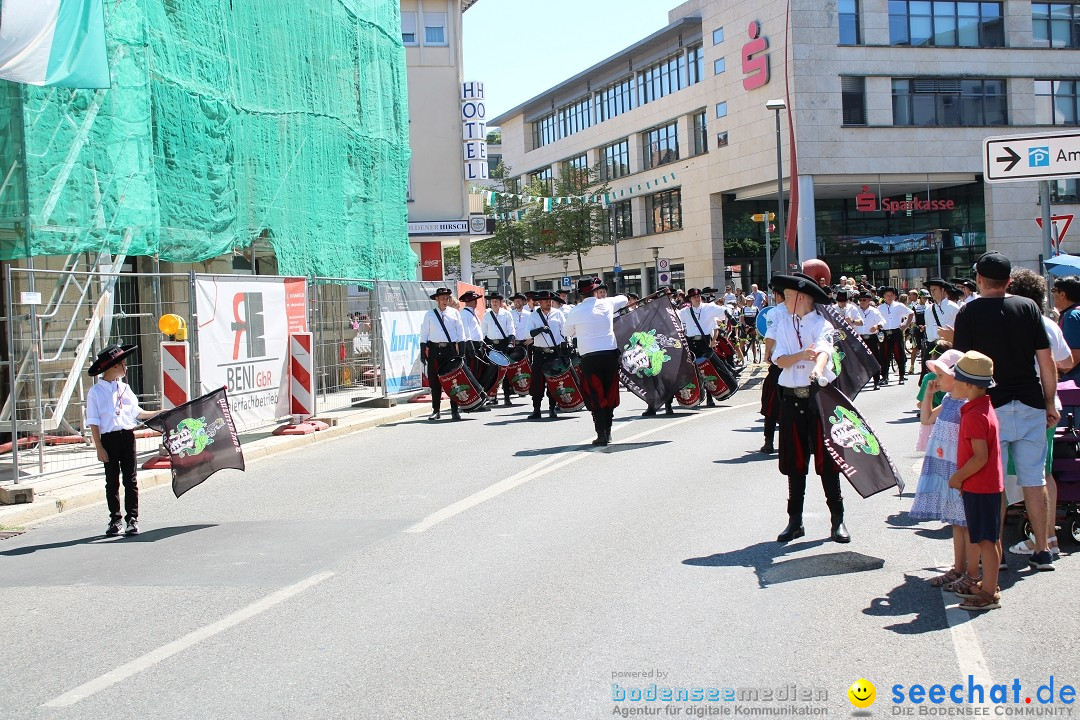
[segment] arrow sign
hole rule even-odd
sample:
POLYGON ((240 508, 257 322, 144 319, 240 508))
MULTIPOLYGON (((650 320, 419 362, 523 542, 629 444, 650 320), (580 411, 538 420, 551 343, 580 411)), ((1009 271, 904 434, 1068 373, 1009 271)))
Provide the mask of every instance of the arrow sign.
POLYGON ((1037 181, 1080 176, 1080 131, 988 137, 983 140, 983 171, 985 182, 1002 182, 1026 180, 1037 181))
MULTIPOLYGON (((1051 216, 1051 225, 1057 237, 1052 237, 1052 242, 1057 253, 1061 251, 1061 244, 1064 240, 1074 218, 1074 214, 1062 214, 1051 216)), ((1041 230, 1043 226, 1043 222, 1041 217, 1037 217, 1035 220, 1041 230)))
POLYGON ((1002 149, 1008 154, 1005 156, 995 158, 996 162, 1001 163, 1009 163, 1003 170, 1003 172, 1010 172, 1020 160, 1021 156, 1016 153, 1010 147, 1006 146, 1002 149))

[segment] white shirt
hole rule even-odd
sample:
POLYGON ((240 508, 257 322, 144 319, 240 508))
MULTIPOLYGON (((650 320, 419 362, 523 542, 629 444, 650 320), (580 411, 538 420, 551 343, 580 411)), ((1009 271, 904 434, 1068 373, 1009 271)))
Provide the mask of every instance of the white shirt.
POLYGON ((489 307, 482 318, 482 329, 484 337, 496 341, 502 341, 504 338, 509 339, 515 339, 515 327, 511 313, 505 307, 501 307, 497 313, 489 307))
POLYGON ((717 329, 717 320, 724 316, 724 309, 716 305, 703 303, 696 309, 691 305, 677 311, 679 319, 683 326, 687 337, 698 337, 703 336, 711 337, 713 331, 717 329), (701 330, 699 330, 697 322, 701 325, 701 330), (695 323, 695 316, 698 321, 695 323))
POLYGON ((108 381, 99 378, 87 393, 86 404, 87 424, 98 426, 100 434, 121 430, 132 430, 140 424, 138 416, 142 411, 135 394, 123 379, 108 381))
POLYGON ((734 303, 738 300, 734 293, 726 293, 723 297, 723 301, 724 305, 734 303))
MULTIPOLYGON (((784 356, 798 353, 806 349, 813 348, 817 353, 824 352, 831 356, 833 349, 832 336, 833 326, 821 315, 816 312, 810 312, 801 318, 788 314, 774 322, 766 334, 766 338, 772 338, 776 343, 772 355, 774 359, 784 356)), ((808 360, 802 360, 796 364, 781 371, 778 382, 783 387, 806 387, 810 385, 810 376, 816 362, 808 360)))
POLYGON ((974 300, 979 299, 980 295, 977 293, 972 293, 971 295, 965 298, 962 298, 958 305, 963 306, 970 302, 974 300))
POLYGON ((516 309, 511 309, 510 312, 512 318, 515 336, 517 340, 522 341, 530 339, 527 326, 529 317, 532 312, 524 305, 520 311, 516 309))
POLYGON ((448 306, 442 315, 446 330, 450 335, 449 339, 438 319, 439 311, 437 307, 425 313, 421 328, 420 342, 460 342, 464 340, 464 329, 459 312, 448 306))
POLYGON ((863 336, 872 334, 876 334, 885 321, 879 310, 871 304, 864 312, 860 306, 856 308, 859 318, 863 321, 862 325, 855 326, 856 333, 863 336), (872 331, 871 328, 877 328, 872 331))
POLYGON ((945 297, 941 304, 931 303, 926 307, 924 318, 927 340, 932 342, 939 340, 939 327, 954 327, 956 316, 960 309, 958 305, 945 297), (940 320, 940 326, 934 316, 935 309, 940 320))
POLYGON ((480 322, 475 313, 474 309, 466 306, 462 308, 460 315, 463 326, 464 334, 464 340, 469 341, 482 341, 483 337, 481 331, 480 322))
MULTIPOLYGON (((1062 330, 1055 322, 1044 316, 1042 318, 1048 337, 1053 360, 1057 363, 1071 358, 1072 352, 1064 337, 1062 330)), ((1035 365, 1037 375, 1041 378, 1041 374, 1037 360, 1036 358, 1035 365)))
POLYGON ((529 317, 529 331, 545 327, 544 321, 546 317, 548 327, 550 327, 551 333, 545 331, 533 336, 529 333, 533 338, 534 347, 552 348, 557 346, 564 341, 563 329, 565 318, 562 311, 553 309, 550 314, 544 315, 539 308, 529 317))
POLYGON ((848 301, 842 308, 838 303, 836 306, 843 316, 856 328, 855 321, 862 319, 860 308, 848 301))
POLYGON ((578 341, 578 350, 581 355, 601 351, 618 349, 613 329, 613 317, 615 312, 628 304, 628 297, 621 295, 600 299, 591 296, 575 307, 566 319, 563 328, 564 335, 576 337, 578 341))
POLYGON ((896 330, 901 328, 901 325, 905 318, 913 314, 911 309, 905 305, 899 302, 895 302, 891 305, 884 301, 877 309, 885 321, 883 330, 896 330))

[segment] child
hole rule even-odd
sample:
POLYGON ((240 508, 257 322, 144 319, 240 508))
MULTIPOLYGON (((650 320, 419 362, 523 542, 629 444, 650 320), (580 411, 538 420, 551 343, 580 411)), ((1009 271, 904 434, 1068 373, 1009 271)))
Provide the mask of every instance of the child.
POLYGON ((133 391, 123 380, 126 370, 126 357, 138 350, 136 345, 119 346, 112 343, 102 351, 89 369, 88 374, 92 377, 101 375, 101 381, 95 383, 87 394, 86 405, 87 422, 91 427, 98 458, 104 465, 107 503, 111 519, 104 535, 111 537, 119 535, 121 517, 119 499, 119 480, 122 472, 125 498, 125 536, 138 535, 138 491, 136 473, 134 428, 143 420, 152 417, 157 413, 142 410, 133 391))
POLYGON ((961 409, 957 457, 958 468, 949 481, 949 487, 961 490, 968 527, 969 543, 967 566, 972 571, 982 559, 982 583, 976 583, 969 572, 955 593, 966 600, 959 607, 966 610, 992 610, 1000 607, 1000 590, 997 585, 1001 556, 999 546, 1002 498, 1004 487, 999 445, 999 427, 997 418, 986 391, 993 383, 993 360, 978 351, 969 351, 953 366, 954 386, 951 395, 969 400, 961 409))
MULTIPOLYGON (((929 362, 927 362, 927 370, 922 378, 920 382, 920 388, 917 394, 916 401, 916 406, 921 408, 923 397, 927 392, 928 386, 936 377, 929 366, 929 362)), ((946 352, 951 349, 951 343, 939 340, 933 343, 929 351, 929 359, 941 357, 946 352)), ((935 407, 941 404, 944 394, 940 390, 933 393, 933 406, 935 407)))
MULTIPOLYGON (((949 571, 930 580, 929 584, 934 587, 947 586, 964 578, 967 567, 966 521, 960 492, 948 487, 949 478, 957 471, 957 449, 961 409, 966 400, 954 397, 948 393, 953 389, 954 381, 952 368, 963 355, 957 350, 948 350, 938 358, 928 361, 928 367, 934 372, 926 377, 937 377, 928 386, 922 402, 921 413, 922 430, 929 430, 929 436, 923 444, 925 454, 910 517, 917 520, 939 520, 952 526, 954 557, 953 566, 949 571), (942 390, 944 396, 940 405, 932 408, 937 389, 942 390)), ((921 431, 920 442, 924 435, 921 431)))

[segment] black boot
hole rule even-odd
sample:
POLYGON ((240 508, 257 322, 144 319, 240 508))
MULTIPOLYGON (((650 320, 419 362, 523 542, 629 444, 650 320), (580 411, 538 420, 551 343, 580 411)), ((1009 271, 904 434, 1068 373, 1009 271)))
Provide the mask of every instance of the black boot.
POLYGON ((503 405, 507 407, 513 406, 512 405, 511 399, 509 394, 508 393, 505 397, 503 405))
POLYGON ((716 407, 716 404, 711 394, 706 394, 707 402, 707 407, 716 407))
POLYGON ((773 441, 773 438, 769 437, 766 437, 763 445, 760 449, 760 452, 766 454, 771 454, 776 452, 773 441))
POLYGON ((670 416, 674 414, 671 402, 666 403, 666 411, 665 409, 666 415, 670 416))
POLYGON ((647 410, 642 413, 642 417, 652 417, 657 415, 657 410, 650 406, 647 410))
POLYGON ((831 526, 830 539, 839 543, 848 543, 852 540, 844 523, 844 507, 842 499, 828 502, 831 515, 831 526))
POLYGON ((777 541, 781 543, 786 543, 805 535, 805 530, 802 521, 801 515, 789 515, 789 520, 787 525, 783 531, 777 536, 777 541))
POLYGON ((552 419, 558 418, 557 417, 556 407, 553 405, 549 405, 548 410, 548 417, 552 419))
POLYGON ((527 419, 532 420, 538 420, 542 418, 540 407, 538 404, 534 404, 533 411, 528 417, 527 419))
POLYGON ((803 503, 805 488, 805 477, 802 478, 801 485, 797 482, 798 478, 789 478, 789 498, 787 504, 787 509, 789 520, 787 525, 777 538, 777 542, 786 543, 805 535, 805 531, 802 519, 803 503), (798 492, 801 486, 802 492, 798 492))
POLYGON ((430 421, 441 420, 441 413, 439 409, 433 410, 428 419, 430 421))
POLYGON ((453 421, 459 421, 462 419, 459 410, 458 406, 455 404, 451 404, 451 416, 453 421))
POLYGON ((597 437, 590 443, 598 446, 607 444, 604 438, 603 424, 600 416, 602 412, 598 410, 593 412, 593 417, 594 427, 597 437))
POLYGON ((614 409, 608 409, 603 411, 603 444, 606 445, 610 443, 611 439, 611 432, 613 420, 614 409))

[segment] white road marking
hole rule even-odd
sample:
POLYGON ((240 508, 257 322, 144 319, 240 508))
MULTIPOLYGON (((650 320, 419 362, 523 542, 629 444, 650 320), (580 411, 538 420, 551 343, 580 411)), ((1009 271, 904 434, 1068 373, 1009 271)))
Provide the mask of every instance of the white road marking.
MULTIPOLYGON (((403 531, 407 533, 421 533, 448 519, 460 514, 516 487, 592 455, 591 449, 587 444, 590 440, 581 442, 583 449, 570 451, 569 457, 553 455, 513 475, 450 505, 428 516, 403 531)), ((748 403, 705 411, 651 428, 622 440, 622 442, 631 442, 686 422, 728 411, 758 405, 756 401, 748 403)), ((617 432, 626 426, 614 427, 612 432, 617 432)))
POLYGON ((315 575, 277 591, 214 623, 194 631, 183 637, 149 652, 107 673, 45 703, 42 707, 68 707, 143 671, 154 665, 281 603, 315 585, 333 576, 333 572, 327 571, 315 575))

